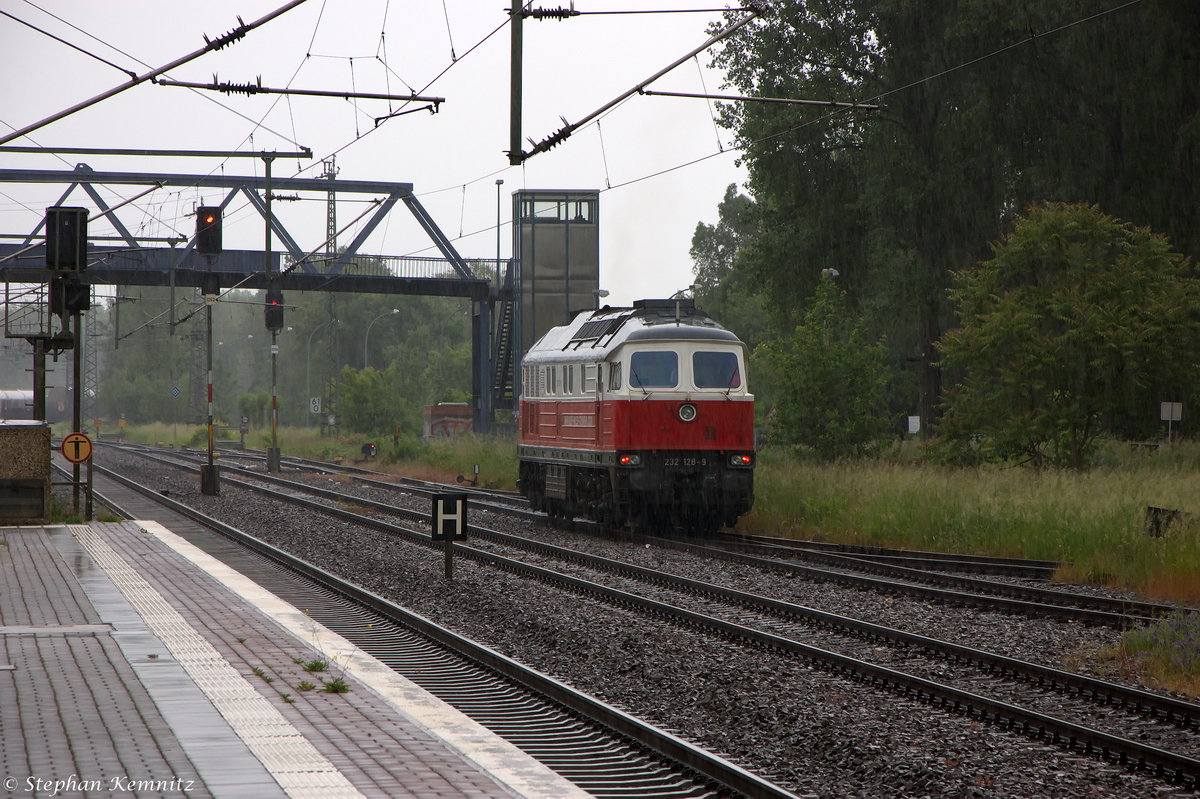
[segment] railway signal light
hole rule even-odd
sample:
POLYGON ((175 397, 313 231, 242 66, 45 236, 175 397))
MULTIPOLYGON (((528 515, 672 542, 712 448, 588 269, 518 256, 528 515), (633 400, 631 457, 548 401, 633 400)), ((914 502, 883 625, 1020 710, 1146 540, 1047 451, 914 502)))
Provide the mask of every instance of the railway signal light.
POLYGON ((267 290, 264 308, 265 324, 267 330, 276 333, 283 329, 284 323, 283 292, 279 289, 272 288, 267 290))
POLYGON ((51 281, 49 287, 50 307, 51 313, 61 316, 90 310, 91 306, 90 300, 91 286, 80 282, 74 277, 57 276, 51 281))
POLYGON ((46 239, 46 260, 48 269, 62 271, 83 271, 86 266, 88 208, 54 206, 46 209, 45 223, 46 239))
POLYGON ((199 206, 196 213, 196 251, 203 255, 215 255, 222 253, 222 208, 215 206, 199 206))

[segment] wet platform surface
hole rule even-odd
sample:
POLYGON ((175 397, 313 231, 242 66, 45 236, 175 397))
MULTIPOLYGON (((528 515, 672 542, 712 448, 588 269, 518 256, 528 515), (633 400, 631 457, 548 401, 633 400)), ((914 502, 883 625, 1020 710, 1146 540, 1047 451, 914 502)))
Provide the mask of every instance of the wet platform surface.
POLYGON ((295 609, 153 521, 0 529, 0 783, 6 796, 150 796, 230 799, 396 797, 583 797, 589 795, 295 609), (338 678, 350 691, 330 694, 319 689, 338 678), (303 669, 315 659, 330 664, 323 672, 303 669))

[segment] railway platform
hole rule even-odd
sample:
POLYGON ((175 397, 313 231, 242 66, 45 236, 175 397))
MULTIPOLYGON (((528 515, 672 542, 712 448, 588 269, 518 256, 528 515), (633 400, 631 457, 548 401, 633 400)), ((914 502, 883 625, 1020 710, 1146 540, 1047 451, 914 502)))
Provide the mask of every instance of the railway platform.
POLYGON ((360 797, 511 797, 581 799, 586 793, 290 605, 153 521, 0 529, 0 795, 11 797, 175 797, 229 799, 356 799, 360 797))

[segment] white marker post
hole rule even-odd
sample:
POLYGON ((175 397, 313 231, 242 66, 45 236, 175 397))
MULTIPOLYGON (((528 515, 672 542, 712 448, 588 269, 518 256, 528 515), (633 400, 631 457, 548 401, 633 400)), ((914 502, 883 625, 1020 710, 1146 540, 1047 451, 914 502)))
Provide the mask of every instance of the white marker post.
POLYGON ((1160 402, 1160 420, 1168 422, 1168 444, 1172 443, 1172 422, 1181 420, 1182 403, 1176 402, 1160 402))

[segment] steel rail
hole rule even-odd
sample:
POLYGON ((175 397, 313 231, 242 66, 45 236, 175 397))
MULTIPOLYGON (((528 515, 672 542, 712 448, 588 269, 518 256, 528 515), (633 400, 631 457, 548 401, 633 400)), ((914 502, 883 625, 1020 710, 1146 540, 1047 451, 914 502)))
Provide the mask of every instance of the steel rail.
MULTIPOLYGON (((473 525, 472 535, 492 542, 700 596, 708 596, 780 617, 796 619, 820 627, 897 646, 912 647, 976 667, 1001 677, 1021 675, 1053 690, 1090 695, 1092 701, 1134 710, 1156 718, 1161 715, 1163 723, 1190 728, 1200 721, 1200 705, 974 648, 899 630, 808 607, 635 565, 473 525)), ((255 473, 235 468, 239 473, 288 488, 307 491, 334 501, 354 503, 427 523, 429 514, 255 473)), ((340 518, 358 523, 367 518, 346 510, 347 515, 340 518)), ((416 531, 406 531, 422 543, 432 543, 427 536, 416 531)), ((320 512, 327 511, 329 506, 305 503, 306 507, 320 512)), ((405 528, 376 528, 396 534, 405 528)), ((235 480, 234 484, 254 490, 251 485, 235 480)), ((283 498, 275 492, 267 492, 270 497, 283 498)))
MULTIPOLYGON (((684 551, 820 581, 917 597, 926 600, 994 610, 1019 615, 1056 617, 1123 630, 1154 618, 1128 613, 1124 602, 979 580, 970 581, 986 592, 989 588, 1014 589, 1017 596, 1049 597, 1058 603, 1041 602, 990 593, 978 594, 827 570, 670 539, 643 537, 636 539, 664 548, 684 551), (1082 607, 1065 604, 1076 596, 1080 597, 1082 607)), ((240 471, 256 480, 316 494, 327 490, 225 465, 224 470, 240 471)), ((412 512, 389 505, 333 492, 324 495, 336 501, 350 502, 412 518, 412 512)), ((279 498, 316 510, 336 515, 348 512, 289 495, 280 495, 279 498)), ((140 456, 180 468, 194 468, 166 459, 141 451, 140 456)), ((544 522, 545 515, 522 510, 515 514, 544 522)), ((262 492, 270 490, 251 484, 242 484, 245 488, 262 492)), ((368 519, 351 513, 343 518, 349 521, 368 519)), ((493 506, 489 510, 510 514, 510 510, 493 506)), ((869 563, 846 558, 850 564, 869 563)), ((1164 610, 1172 610, 1165 606, 1154 606, 1164 610)), ((386 524, 374 519, 368 522, 386 524)))
POLYGON ((716 534, 718 542, 733 548, 741 547, 785 556, 795 550, 825 552, 882 563, 926 570, 956 571, 1044 580, 1051 579, 1056 571, 1067 564, 1050 561, 899 549, 877 546, 842 544, 751 535, 729 532, 716 534))
POLYGON ((763 536, 733 532, 719 534, 722 538, 732 543, 750 542, 755 544, 772 545, 788 548, 803 548, 847 554, 859 554, 875 556, 908 556, 931 560, 948 560, 989 564, 1004 564, 1055 569, 1067 564, 1058 561, 979 555, 971 555, 933 551, 898 549, 871 545, 857 545, 763 536))
MULTIPOLYGON (((1146 715, 1161 723, 1191 729, 1200 719, 1200 705, 1013 658, 811 608, 635 565, 499 532, 476 527, 473 534, 492 542, 579 564, 586 567, 702 596, 711 597, 777 617, 791 619, 842 634, 918 650, 972 666, 998 678, 1019 677, 1061 693, 1074 693, 1093 702, 1146 715)), ((371 507, 400 514, 418 521, 428 521, 428 515, 368 500, 363 501, 371 507)), ((336 492, 315 488, 314 493, 339 501, 354 499, 336 492)), ((303 487, 281 479, 286 486, 303 487)), ((429 543, 423 535, 416 540, 429 543)))
MULTIPOLYGON (((1095 610, 1118 616, 1153 618, 1188 609, 1169 605, 1086 595, 921 570, 829 553, 788 550, 805 560, 816 564, 930 585, 935 584, 965 591, 976 591, 1002 599, 1020 600, 1034 597, 1049 606, 1095 610)), ((713 547, 661 539, 662 545, 684 550, 706 553, 714 557, 726 557, 739 554, 713 547)), ((741 555, 764 566, 772 563, 813 572, 819 571, 773 559, 741 555)), ((819 570, 820 574, 833 576, 838 573, 819 570)))
POLYGON ((481 664, 504 676, 613 731, 746 796, 767 799, 799 799, 795 795, 764 779, 669 733, 651 726, 616 708, 580 692, 549 676, 524 666, 492 649, 465 638, 368 590, 346 581, 321 568, 108 469, 97 465, 93 467, 97 473, 145 496, 299 573, 320 585, 423 635, 457 653, 481 664))
MULTIPOLYGON (((902 672, 808 645, 776 634, 755 629, 539 567, 455 544, 452 549, 462 557, 566 587, 614 605, 629 608, 736 642, 801 658, 838 675, 983 722, 1073 750, 1081 746, 1083 753, 1150 773, 1200 790, 1200 760, 1161 749, 902 672)), ((280 494, 280 498, 295 501, 375 529, 390 529, 405 537, 433 545, 428 536, 366 517, 280 494)), ((102 468, 102 472, 156 499, 161 495, 102 468)), ((209 517, 185 505, 161 497, 191 518, 209 517)), ((370 598, 391 605, 386 600, 364 591, 370 598)), ((322 575, 327 573, 299 560, 322 575)), ((278 493, 258 486, 260 492, 278 493)))

